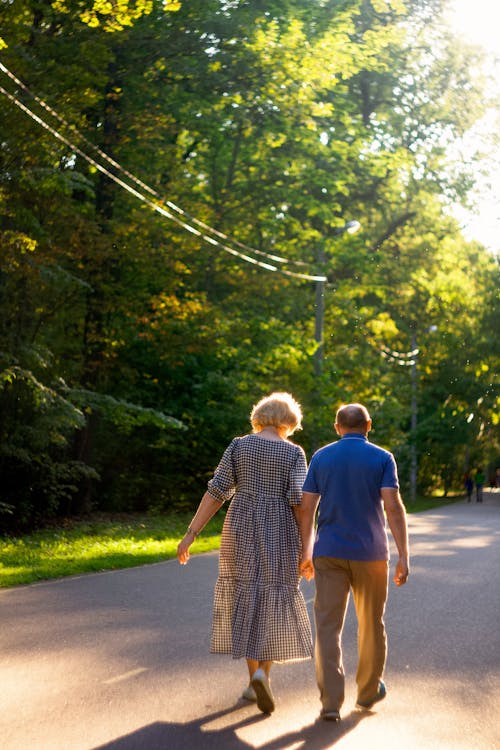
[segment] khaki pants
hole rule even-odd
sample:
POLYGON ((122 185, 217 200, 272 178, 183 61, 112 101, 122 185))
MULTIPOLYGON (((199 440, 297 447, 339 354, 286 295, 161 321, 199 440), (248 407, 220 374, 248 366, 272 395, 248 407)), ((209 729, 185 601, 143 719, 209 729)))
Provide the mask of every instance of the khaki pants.
POLYGON ((369 701, 376 695, 379 681, 383 675, 387 648, 385 628, 383 619, 388 592, 388 562, 384 560, 367 562, 346 560, 328 557, 316 557, 314 561, 316 591, 314 609, 316 628, 315 662, 317 679, 323 710, 339 710, 344 700, 344 676, 341 639, 350 591, 352 589, 358 624, 358 666, 356 678, 358 692, 357 701, 369 701))

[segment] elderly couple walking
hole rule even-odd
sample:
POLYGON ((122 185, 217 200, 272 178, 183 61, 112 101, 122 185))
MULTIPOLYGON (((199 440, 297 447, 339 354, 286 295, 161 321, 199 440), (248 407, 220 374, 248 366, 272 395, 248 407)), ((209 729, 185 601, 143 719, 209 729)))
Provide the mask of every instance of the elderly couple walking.
POLYGON ((185 535, 178 546, 177 554, 180 564, 187 564, 191 544, 224 502, 230 500, 221 537, 218 577, 215 588, 211 651, 247 660, 249 682, 241 697, 254 702, 263 713, 271 713, 276 706, 269 679, 272 663, 309 659, 313 654, 311 629, 305 602, 299 587, 300 577, 315 578, 314 612, 316 629, 315 662, 323 719, 338 722, 344 698, 344 673, 342 659, 342 629, 351 590, 358 620, 357 708, 368 709, 386 696, 383 675, 387 650, 384 613, 388 593, 389 557, 385 515, 399 553, 393 581, 399 587, 407 581, 409 552, 405 507, 400 497, 396 465, 393 454, 367 441, 372 422, 365 406, 348 403, 337 410, 335 429, 341 439, 315 451, 308 469, 303 449, 288 439, 302 425, 301 407, 290 394, 276 392, 260 400, 253 408, 250 417, 253 433, 233 439, 225 451, 185 535))

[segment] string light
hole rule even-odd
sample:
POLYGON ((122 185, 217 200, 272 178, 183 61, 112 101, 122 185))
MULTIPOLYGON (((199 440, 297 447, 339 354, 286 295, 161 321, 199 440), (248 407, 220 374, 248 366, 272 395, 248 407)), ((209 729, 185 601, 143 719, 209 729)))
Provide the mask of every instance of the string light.
POLYGON ((418 347, 412 350, 407 352, 401 352, 391 349, 382 343, 375 342, 372 337, 366 337, 368 342, 383 358, 401 366, 409 367, 415 365, 420 351, 418 347))
POLYGON ((381 343, 379 350, 381 355, 385 358, 402 366, 412 366, 416 364, 416 359, 419 353, 419 349, 416 348, 408 352, 400 352, 390 349, 381 343))

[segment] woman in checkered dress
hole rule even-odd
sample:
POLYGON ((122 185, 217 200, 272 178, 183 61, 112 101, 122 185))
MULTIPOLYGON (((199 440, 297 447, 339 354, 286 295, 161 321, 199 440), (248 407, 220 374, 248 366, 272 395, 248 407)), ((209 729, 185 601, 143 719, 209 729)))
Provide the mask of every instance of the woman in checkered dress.
POLYGON ((272 663, 308 659, 313 655, 310 624, 304 599, 299 587, 300 542, 296 519, 300 507, 302 488, 306 473, 306 459, 302 448, 286 439, 301 426, 302 413, 299 404, 288 393, 273 393, 254 406, 251 414, 252 434, 234 438, 226 449, 188 530, 178 549, 178 560, 184 565, 189 558, 189 548, 196 536, 225 501, 232 499, 225 518, 220 546, 219 573, 215 588, 211 652, 231 654, 235 658, 246 658, 251 682, 242 695, 249 700, 256 700, 259 708, 267 714, 274 710, 274 699, 270 688, 269 675, 272 663))

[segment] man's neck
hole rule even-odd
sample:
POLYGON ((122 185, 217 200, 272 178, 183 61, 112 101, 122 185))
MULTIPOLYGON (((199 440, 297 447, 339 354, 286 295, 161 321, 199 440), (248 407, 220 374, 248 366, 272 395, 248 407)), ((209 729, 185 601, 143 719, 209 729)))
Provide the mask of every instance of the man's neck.
POLYGON ((338 434, 342 437, 349 435, 360 435, 367 438, 368 432, 360 428, 344 428, 342 427, 338 429, 338 434))

